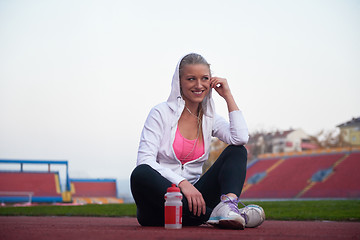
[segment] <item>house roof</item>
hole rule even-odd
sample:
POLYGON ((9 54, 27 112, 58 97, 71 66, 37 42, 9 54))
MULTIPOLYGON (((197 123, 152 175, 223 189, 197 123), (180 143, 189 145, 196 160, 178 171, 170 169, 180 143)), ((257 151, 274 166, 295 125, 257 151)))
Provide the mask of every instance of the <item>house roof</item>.
POLYGON ((349 121, 341 124, 339 125, 336 126, 341 128, 344 127, 359 126, 360 126, 360 117, 356 117, 358 118, 353 118, 349 121))
POLYGON ((282 131, 278 131, 274 133, 273 132, 273 137, 285 137, 289 134, 295 130, 292 129, 290 130, 282 131))
POLYGON ((289 129, 291 130, 282 131, 276 130, 278 131, 267 133, 256 133, 252 135, 250 135, 250 138, 248 144, 255 143, 261 137, 263 137, 265 141, 268 141, 275 138, 285 138, 286 136, 296 130, 292 129, 289 129))

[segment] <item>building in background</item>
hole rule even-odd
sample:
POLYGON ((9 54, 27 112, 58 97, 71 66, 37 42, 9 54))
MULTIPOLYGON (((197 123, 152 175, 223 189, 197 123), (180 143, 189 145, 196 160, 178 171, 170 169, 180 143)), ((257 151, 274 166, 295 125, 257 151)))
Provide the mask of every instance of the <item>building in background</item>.
POLYGON ((305 133, 302 129, 299 129, 295 130, 291 130, 279 132, 276 132, 272 134, 272 153, 287 152, 300 152, 304 150, 308 150, 317 148, 317 146, 311 143, 309 135, 305 133))
POLYGON ((352 146, 360 146, 360 117, 356 118, 353 118, 349 121, 336 126, 340 128, 340 134, 344 142, 345 142, 351 145, 352 146))
POLYGON ((300 152, 306 150, 310 150, 315 149, 319 147, 315 142, 313 142, 312 138, 301 129, 292 129, 285 131, 279 131, 268 133, 258 133, 251 135, 248 144, 246 144, 249 154, 248 159, 255 159, 258 155, 268 153, 296 152, 300 152))

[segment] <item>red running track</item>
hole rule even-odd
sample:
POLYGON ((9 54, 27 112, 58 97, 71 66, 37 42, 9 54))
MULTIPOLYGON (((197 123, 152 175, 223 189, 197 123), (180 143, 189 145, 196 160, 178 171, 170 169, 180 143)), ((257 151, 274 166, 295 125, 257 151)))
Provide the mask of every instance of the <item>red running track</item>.
POLYGON ((180 230, 167 230, 162 227, 141 227, 135 218, 110 218, 88 217, 0 217, 0 240, 17 239, 49 239, 62 240, 66 239, 87 240, 93 239, 102 240, 112 239, 149 240, 158 239, 175 240, 184 239, 189 240, 204 239, 209 240, 213 239, 222 240, 245 239, 249 240, 256 239, 297 239, 314 239, 318 240, 345 239, 360 239, 360 222, 331 222, 309 221, 265 221, 259 228, 240 230, 229 230, 217 229, 207 225, 203 225, 199 227, 184 227, 180 230))

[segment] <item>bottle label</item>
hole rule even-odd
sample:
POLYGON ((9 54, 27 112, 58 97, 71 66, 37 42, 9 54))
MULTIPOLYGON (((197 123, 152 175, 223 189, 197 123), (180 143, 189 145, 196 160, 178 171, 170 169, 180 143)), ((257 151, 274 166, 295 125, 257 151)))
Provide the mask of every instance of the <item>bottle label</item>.
POLYGON ((165 206, 165 224, 182 224, 182 206, 165 206))

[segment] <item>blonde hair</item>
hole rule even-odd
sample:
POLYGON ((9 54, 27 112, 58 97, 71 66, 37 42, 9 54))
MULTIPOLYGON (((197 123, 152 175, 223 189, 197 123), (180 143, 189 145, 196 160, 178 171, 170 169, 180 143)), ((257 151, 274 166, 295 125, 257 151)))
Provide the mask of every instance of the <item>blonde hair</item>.
MULTIPOLYGON (((187 54, 181 61, 179 67, 179 76, 180 80, 183 73, 184 68, 186 65, 195 64, 202 64, 206 65, 209 69, 210 75, 211 77, 211 74, 210 65, 202 55, 195 53, 189 53, 191 54, 187 54)), ((203 141, 202 121, 203 117, 203 113, 202 104, 199 104, 198 113, 198 119, 199 129, 200 139, 203 141)), ((180 81, 179 80, 181 94, 182 96, 182 93, 180 81)))
POLYGON ((180 79, 183 73, 183 70, 185 66, 185 65, 194 64, 202 64, 207 65, 211 74, 210 68, 210 64, 206 61, 204 57, 199 54, 195 53, 191 53, 189 54, 188 54, 184 57, 183 58, 180 63, 179 68, 179 75, 180 79))

